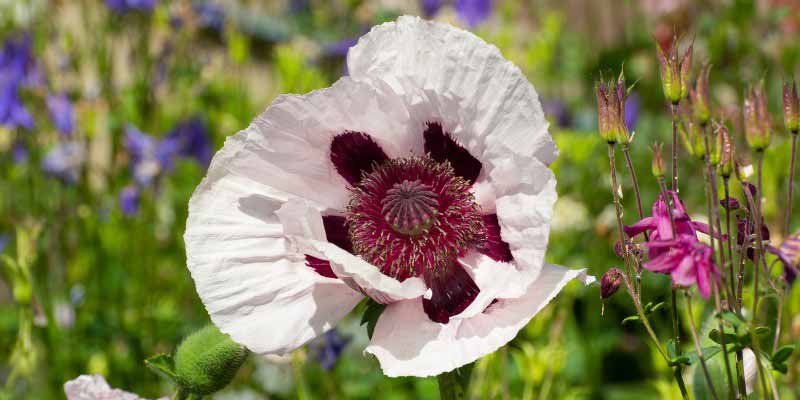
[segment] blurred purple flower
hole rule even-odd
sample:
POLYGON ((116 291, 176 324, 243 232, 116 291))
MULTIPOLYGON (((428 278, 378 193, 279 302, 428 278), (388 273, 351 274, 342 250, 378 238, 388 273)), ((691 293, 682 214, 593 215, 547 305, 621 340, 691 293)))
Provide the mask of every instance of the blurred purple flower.
POLYGON ((48 95, 46 101, 50 116, 56 129, 64 136, 69 136, 74 129, 75 119, 73 108, 68 97, 64 93, 57 95, 48 95))
POLYGON ((140 191, 137 187, 133 185, 126 186, 120 193, 119 198, 120 208, 125 215, 130 216, 136 215, 138 213, 140 201, 140 191))
POLYGON ((787 283, 791 284, 796 280, 798 272, 800 268, 800 231, 798 231, 787 237, 783 242, 780 247, 776 249, 772 246, 768 246, 768 250, 777 255, 784 265, 784 278, 787 283))
POLYGON ((0 234, 0 253, 3 253, 9 241, 9 236, 5 234, 0 234))
POLYGON ((20 87, 37 85, 41 83, 41 75, 32 56, 30 35, 26 34, 15 36, 10 36, 6 39, 0 52, 0 124, 12 128, 21 127, 29 129, 33 127, 34 121, 21 99, 19 92, 20 87))
POLYGON ((122 14, 132 11, 141 11, 148 12, 152 11, 156 4, 156 0, 106 0, 106 6, 115 13, 122 14))
POLYGON ((132 162, 130 166, 133 176, 135 182, 142 186, 148 186, 164 171, 170 170, 173 165, 173 160, 179 149, 178 143, 177 139, 168 137, 160 140, 142 132, 133 125, 129 125, 125 131, 125 145, 131 157, 132 162))
POLYGON ((167 138, 172 138, 176 143, 178 147, 178 154, 182 156, 194 158, 202 167, 207 167, 211 160, 213 153, 213 149, 208 130, 203 120, 197 116, 178 123, 168 135, 167 138))
POLYGON ((331 329, 324 334, 316 343, 314 354, 321 367, 325 370, 330 370, 334 367, 336 362, 344 349, 350 341, 350 339, 341 335, 336 329, 331 329))
POLYGON ((21 164, 27 162, 29 155, 28 150, 22 142, 18 141, 13 144, 12 149, 12 159, 15 164, 21 164))
POLYGON ((641 99, 637 92, 631 92, 627 98, 625 104, 625 124, 629 131, 634 131, 639 118, 639 116, 641 109, 641 99))
POLYGON ((438 12, 442 5, 442 0, 420 0, 420 6, 425 16, 429 18, 435 16, 438 12))
POLYGON ((566 104, 562 101, 557 99, 547 100, 542 102, 545 115, 553 120, 559 128, 569 128, 572 124, 572 116, 570 111, 566 104))
POLYGON ((475 27, 486 20, 491 15, 492 7, 492 0, 456 0, 454 6, 458 17, 471 28, 475 27))
POLYGON ((359 38, 346 38, 329 44, 323 47, 323 53, 329 57, 345 57, 347 54, 350 48, 356 44, 359 38))
POLYGON ((193 9, 199 20, 199 25, 203 28, 211 29, 219 32, 223 30, 225 19, 225 11, 220 5, 209 2, 202 3, 198 3, 194 4, 193 9))
POLYGON ((57 145, 50 150, 42 161, 42 167, 45 172, 50 175, 71 184, 76 183, 80 177, 81 169, 86 158, 86 151, 82 144, 77 142, 65 142, 57 145))

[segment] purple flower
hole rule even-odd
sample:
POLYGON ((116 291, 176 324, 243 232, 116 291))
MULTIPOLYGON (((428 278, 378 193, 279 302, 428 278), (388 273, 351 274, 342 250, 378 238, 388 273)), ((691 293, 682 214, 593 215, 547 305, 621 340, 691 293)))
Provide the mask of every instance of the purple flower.
POLYGON ((133 125, 129 125, 126 129, 125 133, 126 137, 125 145, 132 158, 131 169, 135 182, 142 186, 148 186, 164 171, 172 169, 173 164, 173 160, 179 149, 178 143, 178 139, 174 137, 167 137, 160 141, 153 137, 142 132, 133 125))
POLYGON ((713 261, 713 250, 710 246, 700 243, 695 236, 687 234, 680 234, 676 240, 651 241, 646 244, 652 254, 653 250, 658 250, 658 257, 651 257, 650 261, 644 264, 645 268, 651 271, 670 275, 674 285, 682 287, 689 287, 696 284, 701 295, 705 298, 710 297, 712 275, 718 275, 718 271, 713 261))
POLYGON ((68 137, 72 132, 74 128, 75 118, 73 109, 69 99, 64 93, 57 95, 48 95, 46 101, 49 112, 54 125, 61 134, 68 137))
POLYGON ((777 254, 779 258, 784 264, 784 278, 788 284, 792 284, 796 279, 800 265, 800 231, 798 231, 786 238, 777 251, 772 247, 768 245, 768 249, 777 254))
POLYGON ((641 109, 641 101, 640 97, 637 92, 632 92, 627 98, 625 104, 625 108, 624 117, 626 126, 629 131, 634 131, 639 118, 639 116, 641 109))
POLYGON ((167 136, 167 140, 174 140, 178 148, 178 154, 182 156, 194 158, 202 167, 207 167, 213 154, 213 150, 208 131, 204 121, 198 117, 194 117, 178 123, 167 136))
POLYGON ((15 164, 20 164, 24 163, 28 160, 29 154, 28 150, 22 142, 18 141, 13 144, 12 149, 12 158, 15 164))
POLYGON ((5 248, 7 245, 9 241, 9 236, 5 234, 0 234, 0 253, 4 252, 5 248))
POLYGON ((435 16, 438 12, 442 5, 442 0, 420 0, 420 6, 422 9, 425 16, 429 18, 435 16))
POLYGON ((325 370, 331 370, 334 366, 340 355, 351 339, 343 336, 334 328, 326 332, 321 339, 316 342, 314 348, 314 355, 321 367, 325 370))
POLYGON ((473 28, 486 20, 490 16, 492 9, 492 0, 456 0, 454 6, 458 17, 471 28, 473 28))
POLYGON ((137 187, 133 185, 126 186, 120 193, 119 198, 120 208, 125 215, 132 216, 138 213, 141 195, 140 196, 140 191, 137 187))
POLYGON ((356 45, 358 38, 346 38, 329 44, 324 47, 323 51, 326 56, 331 57, 345 57, 351 47, 356 45))
MULTIPOLYGON (((650 233, 649 241, 646 245, 650 261, 644 264, 645 269, 670 275, 674 284, 678 286, 687 287, 697 283, 700 294, 707 298, 710 293, 710 284, 711 274, 715 275, 719 272, 713 262, 713 250, 708 246, 698 241, 697 232, 709 233, 708 226, 703 223, 691 220, 682 202, 674 191, 668 191, 673 205, 671 222, 669 208, 662 193, 653 206, 653 213, 651 217, 644 218, 633 226, 624 226, 625 232, 630 238, 646 231, 650 233), (673 222, 675 226, 675 233, 672 227, 673 222)), ((727 240, 727 236, 722 236, 721 240, 727 240)))
POLYGON ((148 12, 152 11, 156 4, 156 0, 106 0, 106 6, 115 13, 122 14, 132 11, 141 11, 148 12))
POLYGON ((566 128, 572 125, 572 115, 567 105, 563 101, 555 99, 556 100, 543 101, 543 107, 545 115, 553 119, 558 127, 566 128))
POLYGON ((50 175, 72 184, 76 183, 80 176, 81 169, 86 158, 86 152, 82 144, 77 142, 65 142, 57 145, 48 152, 42 162, 42 167, 45 172, 50 175))
POLYGON ((20 127, 31 129, 34 124, 33 118, 22 102, 19 92, 21 87, 35 85, 41 82, 41 77, 31 53, 31 39, 26 33, 16 38, 11 37, 6 40, 0 53, 0 124, 12 128, 20 127))
POLYGON ((202 3, 198 3, 193 6, 193 10, 197 15, 199 20, 199 24, 201 27, 211 29, 217 31, 222 31, 224 27, 225 17, 225 10, 219 5, 209 2, 202 3))

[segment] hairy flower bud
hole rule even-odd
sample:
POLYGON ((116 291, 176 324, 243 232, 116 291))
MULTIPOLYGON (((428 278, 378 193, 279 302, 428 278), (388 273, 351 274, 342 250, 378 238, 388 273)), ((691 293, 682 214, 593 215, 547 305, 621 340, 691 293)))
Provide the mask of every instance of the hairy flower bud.
POLYGON ((663 91, 666 98, 674 104, 678 104, 680 100, 686 97, 689 92, 689 86, 688 81, 690 73, 692 58, 693 44, 689 46, 683 56, 679 58, 678 53, 678 41, 677 36, 674 36, 672 42, 665 48, 657 43, 657 55, 663 91))
POLYGON ((662 153, 662 143, 655 143, 652 147, 653 154, 651 166, 651 170, 654 177, 658 178, 662 178, 665 173, 665 167, 663 158, 662 153))
POLYGON ((693 114, 696 121, 702 126, 706 125, 710 119, 711 115, 709 88, 709 77, 711 65, 705 64, 701 69, 697 79, 695 88, 689 90, 693 114))
POLYGON ((601 299, 605 300, 615 294, 618 290, 621 284, 623 279, 622 272, 619 268, 611 268, 602 276, 601 280, 601 284, 600 293, 601 299))
POLYGON ((770 142, 770 121, 766 101, 766 96, 763 81, 758 84, 749 88, 745 96, 744 109, 745 135, 749 146, 755 151, 762 151, 768 147, 770 142))
POLYGON ((719 129, 720 125, 715 122, 715 127, 709 143, 711 147, 709 153, 711 166, 717 167, 720 163, 721 159, 721 154, 724 140, 722 134, 719 129))
POLYGON ((677 126, 684 146, 689 154, 700 160, 704 160, 705 158, 706 147, 703 129, 696 121, 688 108, 682 107, 682 123, 677 126))
POLYGON ((734 168, 734 146, 729 134, 728 130, 724 124, 717 125, 717 133, 720 140, 720 162, 719 167, 721 176, 725 178, 729 178, 733 172, 734 168))
POLYGON ((175 354, 174 363, 176 381, 181 388, 191 393, 204 396, 217 391, 228 385, 247 357, 248 351, 238 344, 234 342, 225 334, 221 332, 213 325, 209 325, 187 337, 179 346, 175 354))
POLYGON ((628 130, 625 121, 625 105, 627 94, 623 72, 621 72, 617 80, 606 83, 601 80, 596 86, 596 91, 598 115, 598 130, 602 138, 608 143, 612 144, 620 142, 624 143, 628 143, 628 130))
POLYGON ((800 129, 800 100, 798 97, 798 91, 796 82, 793 80, 790 82, 784 82, 783 87, 783 109, 785 126, 787 130, 796 135, 800 129))

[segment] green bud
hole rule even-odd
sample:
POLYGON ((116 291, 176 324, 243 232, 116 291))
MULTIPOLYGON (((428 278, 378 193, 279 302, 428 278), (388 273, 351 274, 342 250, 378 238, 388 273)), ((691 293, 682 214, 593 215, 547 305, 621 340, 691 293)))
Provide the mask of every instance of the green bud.
POLYGON ((770 145, 770 118, 768 112, 766 101, 766 96, 763 81, 757 85, 749 88, 745 96, 744 109, 745 134, 748 144, 754 151, 759 152, 764 150, 770 145))
POLYGON ((651 171, 653 176, 657 178, 663 177, 665 173, 665 166, 662 153, 662 147, 663 147, 661 143, 655 143, 652 148, 653 156, 651 166, 651 171))
POLYGON ((728 131, 724 124, 720 124, 717 128, 717 131, 720 142, 719 151, 720 149, 720 163, 719 167, 721 176, 728 178, 733 174, 735 166, 734 159, 735 156, 734 151, 734 146, 732 142, 728 131))
POLYGON ((208 395, 221 389, 229 384, 247 357, 248 351, 243 347, 233 341, 225 334, 221 332, 213 325, 209 325, 187 337, 179 346, 174 357, 174 366, 175 380, 182 389, 191 393, 199 395, 208 395))
POLYGON ((666 48, 657 43, 657 55, 662 86, 665 97, 673 104, 677 104, 689 94, 689 85, 688 83, 692 61, 693 45, 690 45, 683 57, 678 57, 678 40, 676 35, 666 48))
POLYGON ((718 125, 714 129, 710 142, 711 148, 709 153, 710 155, 710 161, 713 166, 718 166, 721 160, 721 155, 723 144, 723 138, 718 125))
POLYGON ((706 64, 701 69, 694 89, 690 89, 690 96, 693 114, 696 121, 701 125, 707 124, 711 117, 710 102, 709 85, 710 65, 706 64))
POLYGON ((608 83, 601 81, 596 85, 596 89, 598 120, 598 131, 603 139, 609 144, 622 143, 628 143, 629 141, 627 126, 625 124, 625 104, 627 96, 627 89, 625 85, 624 74, 622 71, 617 80, 608 82, 608 83))

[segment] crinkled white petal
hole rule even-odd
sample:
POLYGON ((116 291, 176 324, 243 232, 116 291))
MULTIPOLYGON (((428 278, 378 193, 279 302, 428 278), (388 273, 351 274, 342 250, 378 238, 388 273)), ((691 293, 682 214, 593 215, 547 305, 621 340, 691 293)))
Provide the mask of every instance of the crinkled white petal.
POLYGON ((579 277, 587 284, 594 279, 586 276, 584 270, 571 270, 546 263, 538 277, 527 289, 525 295, 515 299, 500 300, 481 313, 467 319, 453 319, 447 324, 441 324, 430 321, 422 308, 421 299, 401 301, 387 306, 378 321, 370 344, 365 351, 377 357, 385 375, 390 376, 432 376, 458 368, 498 349, 507 343, 571 280, 579 277))
MULTIPOLYGON (((264 159, 269 157, 257 143, 263 143, 265 132, 251 128, 228 139, 222 150, 214 157, 206 177, 196 190, 189 203, 189 215, 184 237, 187 254, 187 263, 199 294, 214 323, 224 332, 254 352, 262 354, 283 354, 296 348, 332 327, 360 301, 362 295, 337 279, 325 278, 306 266, 304 255, 286 238, 287 234, 316 236, 315 239, 324 239, 324 231, 316 221, 287 204, 289 195, 269 185, 273 178, 278 179, 264 159)), ((297 176, 293 180, 302 181, 305 177, 297 176)), ((295 152, 302 158, 302 150, 295 152)))
POLYGON ((383 82, 357 82, 345 76, 328 88, 319 90, 303 95, 283 95, 278 97, 267 110, 257 117, 246 130, 245 144, 246 156, 232 160, 236 168, 249 168, 259 172, 253 178, 258 182, 295 196, 313 201, 329 209, 344 210, 349 195, 346 182, 337 172, 330 159, 330 147, 333 137, 347 131, 363 132, 372 136, 389 157, 405 156, 413 151, 420 151, 422 145, 415 135, 409 135, 408 113, 402 98, 383 82))
POLYGON ((743 361, 744 375, 746 387, 746 394, 748 395, 752 394, 757 383, 758 368, 756 359, 755 354, 750 348, 745 348, 743 351, 743 361))
MULTIPOLYGON (((99 375, 82 375, 64 384, 64 389, 67 400, 146 400, 135 394, 110 387, 103 376, 99 375)), ((162 400, 168 399, 163 397, 162 400)))
POLYGON ((419 277, 412 277, 401 282, 380 272, 377 267, 358 257, 328 242, 313 240, 305 241, 314 250, 309 250, 310 254, 317 251, 320 258, 329 260, 332 269, 336 276, 357 290, 361 290, 372 299, 382 304, 387 304, 397 301, 417 298, 423 295, 428 290, 424 282, 419 277))
POLYGON ((517 283, 504 294, 505 299, 521 296, 542 268, 553 208, 556 199, 555 178, 547 166, 555 160, 557 153, 536 91, 519 69, 503 57, 499 50, 471 33, 445 24, 422 20, 415 17, 401 17, 397 21, 383 24, 372 29, 348 53, 348 68, 352 79, 368 82, 384 81, 403 97, 410 117, 411 130, 420 138, 427 122, 437 122, 482 163, 482 171, 472 191, 485 213, 496 212, 501 228, 501 236, 510 246, 519 275, 517 283))

